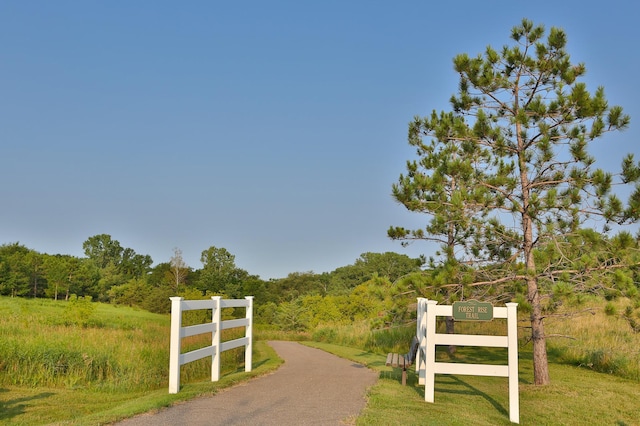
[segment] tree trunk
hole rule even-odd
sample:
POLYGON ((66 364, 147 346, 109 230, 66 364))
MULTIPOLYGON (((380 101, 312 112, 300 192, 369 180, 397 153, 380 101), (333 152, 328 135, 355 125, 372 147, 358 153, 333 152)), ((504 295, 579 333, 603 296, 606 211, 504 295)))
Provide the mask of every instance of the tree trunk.
MULTIPOLYGON (((449 316, 445 318, 445 322, 446 332, 448 334, 454 334, 455 326, 455 321, 453 317, 449 316)), ((448 354, 451 356, 455 355, 456 350, 456 346, 454 345, 449 345, 447 349, 448 354)))
MULTIPOLYGON (((526 148, 522 136, 522 127, 520 122, 516 121, 516 129, 518 141, 518 163, 520 174, 520 183, 522 190, 522 211, 523 249, 526 273, 527 291, 527 298, 532 307, 530 316, 533 347, 533 359, 534 381, 535 385, 546 385, 550 383, 546 345, 546 339, 543 322, 542 309, 536 274, 536 265, 533 253, 534 243, 533 219, 530 215, 531 188, 527 170, 526 148)), ((517 93, 516 94, 516 111, 518 110, 517 93)))
POLYGON ((543 319, 539 294, 537 288, 536 278, 530 277, 527 282, 528 294, 528 298, 532 307, 530 318, 532 330, 533 354, 533 359, 534 385, 546 385, 550 383, 546 345, 546 338, 544 328, 543 319))
POLYGON ((530 317, 533 348, 533 361, 534 383, 537 385, 546 385, 550 383, 546 345, 546 336, 544 330, 541 299, 538 290, 538 283, 535 274, 536 273, 535 260, 533 256, 533 251, 531 219, 525 214, 523 219, 525 232, 524 235, 524 241, 525 263, 528 276, 526 280, 527 284, 527 298, 531 306, 531 312, 530 317))

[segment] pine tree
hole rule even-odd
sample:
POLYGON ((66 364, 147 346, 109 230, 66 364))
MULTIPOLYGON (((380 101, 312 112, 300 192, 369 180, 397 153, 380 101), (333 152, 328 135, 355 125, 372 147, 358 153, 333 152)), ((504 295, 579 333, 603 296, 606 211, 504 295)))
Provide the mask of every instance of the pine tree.
POLYGON ((398 238, 441 239, 457 244, 463 249, 469 264, 481 265, 493 275, 472 285, 497 285, 507 282, 524 284, 530 311, 535 384, 550 383, 543 318, 544 277, 550 276, 547 263, 543 272, 536 264, 536 251, 567 239, 600 217, 605 234, 613 223, 621 225, 637 221, 640 211, 640 189, 636 186, 626 207, 613 190, 614 185, 639 182, 640 168, 629 153, 623 160, 621 173, 614 174, 595 167, 595 159, 587 152, 588 145, 608 132, 624 130, 631 120, 619 106, 608 106, 602 86, 590 94, 585 83, 577 81, 586 73, 585 64, 572 64, 566 49, 567 38, 563 30, 552 27, 545 40, 545 28, 525 19, 511 33, 512 44, 496 51, 489 45, 484 53, 473 58, 463 53, 454 58, 454 68, 460 77, 458 92, 451 99, 452 113, 433 113, 429 119, 416 119, 410 126, 410 143, 418 148, 419 162, 408 162, 408 176, 402 176, 393 190, 395 198, 410 210, 424 212, 433 218, 424 231, 389 230, 389 235, 398 238), (432 138, 431 144, 423 142, 423 138, 432 138), (417 174, 418 164, 425 170, 417 174))

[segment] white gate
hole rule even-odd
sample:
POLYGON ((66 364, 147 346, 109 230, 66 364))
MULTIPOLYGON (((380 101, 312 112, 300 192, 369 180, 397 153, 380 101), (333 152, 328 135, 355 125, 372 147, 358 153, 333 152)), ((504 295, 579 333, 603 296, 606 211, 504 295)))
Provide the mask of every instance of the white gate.
POLYGON ((425 384, 425 401, 434 403, 435 374, 445 374, 487 376, 508 377, 509 385, 509 408, 510 422, 519 423, 518 357, 517 334, 517 303, 506 303, 506 307, 493 307, 493 318, 507 318, 507 335, 480 335, 442 334, 436 333, 436 316, 453 316, 453 307, 449 305, 437 305, 437 301, 422 298, 418 298, 418 306, 417 331, 420 344, 416 360, 416 367, 419 379, 419 384, 425 384), (499 347, 508 348, 508 364, 504 365, 474 364, 435 362, 435 349, 436 345, 499 347))

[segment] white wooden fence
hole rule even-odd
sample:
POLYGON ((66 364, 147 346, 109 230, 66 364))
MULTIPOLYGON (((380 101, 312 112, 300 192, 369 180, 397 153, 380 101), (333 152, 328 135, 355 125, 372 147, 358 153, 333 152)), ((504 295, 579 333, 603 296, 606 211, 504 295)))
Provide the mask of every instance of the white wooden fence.
POLYGON ((180 366, 196 360, 211 356, 212 360, 211 381, 218 381, 220 376, 220 356, 221 352, 245 345, 245 371, 250 372, 252 368, 252 346, 253 296, 248 296, 243 299, 228 299, 224 300, 219 296, 214 296, 209 300, 185 300, 181 297, 171 297, 172 306, 171 313, 170 359, 169 378, 169 394, 177 394, 180 387, 180 366), (181 353, 181 340, 186 337, 206 333, 212 333, 212 345, 185 353, 181 353), (186 311, 208 309, 212 310, 212 322, 182 327, 182 313, 186 311), (245 318, 221 321, 221 309, 235 307, 246 307, 246 314, 245 318), (220 342, 222 330, 245 326, 245 337, 224 342, 220 342))
POLYGON ((434 403, 435 374, 447 374, 508 377, 509 389, 509 410, 510 422, 519 423, 518 359, 517 332, 517 303, 506 303, 506 307, 493 307, 493 318, 507 318, 507 336, 485 335, 442 334, 436 333, 436 316, 453 316, 453 310, 451 305, 437 305, 437 301, 418 298, 417 316, 417 335, 420 342, 415 364, 419 379, 419 384, 425 385, 425 401, 434 403), (474 346, 491 347, 503 347, 508 348, 508 365, 473 364, 435 362, 435 347, 438 345, 474 346))

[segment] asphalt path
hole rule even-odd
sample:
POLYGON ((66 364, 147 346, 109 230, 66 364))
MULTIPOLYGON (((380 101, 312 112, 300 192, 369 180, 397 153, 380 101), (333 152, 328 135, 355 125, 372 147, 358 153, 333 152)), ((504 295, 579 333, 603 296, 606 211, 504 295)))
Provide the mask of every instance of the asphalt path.
POLYGON ((269 343, 285 362, 278 370, 271 374, 255 378, 224 390, 213 396, 200 398, 172 406, 157 412, 137 416, 116 424, 122 426, 195 425, 337 425, 354 424, 356 418, 366 403, 366 389, 376 382, 379 374, 359 364, 338 357, 318 349, 308 347, 295 342, 275 341, 269 343))

